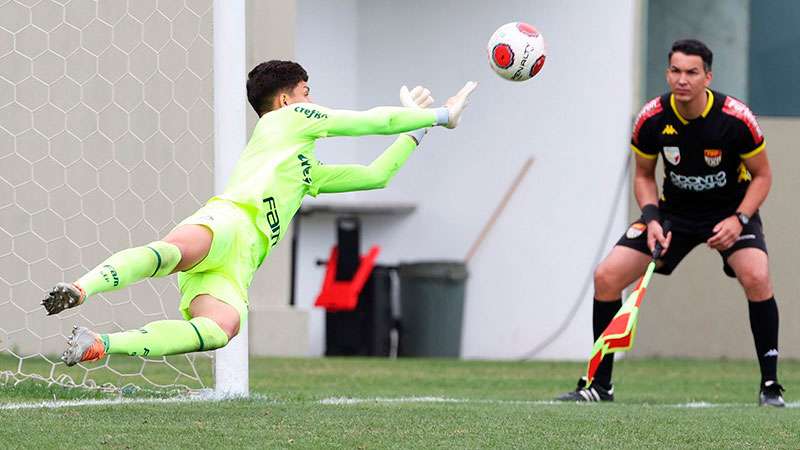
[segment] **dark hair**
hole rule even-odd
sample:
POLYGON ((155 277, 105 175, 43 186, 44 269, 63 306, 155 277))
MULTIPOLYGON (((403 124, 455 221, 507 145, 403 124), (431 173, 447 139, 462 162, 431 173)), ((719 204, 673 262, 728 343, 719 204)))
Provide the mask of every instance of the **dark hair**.
POLYGON ((688 55, 693 55, 700 56, 703 60, 705 72, 711 71, 713 59, 713 52, 702 42, 695 39, 682 39, 674 42, 668 56, 668 64, 671 60, 671 57, 676 51, 688 55))
POLYGON ((290 61, 272 60, 259 64, 249 72, 246 86, 249 103, 260 117, 271 110, 274 97, 279 93, 292 89, 302 81, 308 81, 308 74, 300 64, 290 61))

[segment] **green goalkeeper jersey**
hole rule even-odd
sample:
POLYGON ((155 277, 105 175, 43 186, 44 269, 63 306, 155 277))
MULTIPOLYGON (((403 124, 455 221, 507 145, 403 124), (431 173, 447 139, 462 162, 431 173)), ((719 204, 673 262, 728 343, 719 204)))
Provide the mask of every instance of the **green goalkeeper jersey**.
POLYGON ((334 110, 308 103, 295 103, 265 114, 257 123, 248 144, 242 153, 223 193, 215 197, 232 201, 249 211, 255 218, 257 227, 268 239, 270 244, 267 252, 281 240, 306 194, 314 196, 321 192, 340 192, 379 188, 396 172, 416 146, 414 139, 403 135, 369 166, 351 165, 336 165, 326 166, 317 161, 314 154, 315 140, 323 137, 397 134, 438 124, 436 110, 420 110, 392 107, 380 107, 365 111, 334 110))

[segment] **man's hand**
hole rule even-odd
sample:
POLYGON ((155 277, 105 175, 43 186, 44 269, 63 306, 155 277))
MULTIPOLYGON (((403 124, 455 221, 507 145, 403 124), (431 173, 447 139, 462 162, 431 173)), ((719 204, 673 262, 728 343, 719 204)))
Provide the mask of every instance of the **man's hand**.
POLYGON ((449 120, 445 127, 452 129, 458 125, 461 115, 468 104, 468 100, 470 95, 475 89, 477 86, 477 82, 469 81, 464 86, 458 93, 446 101, 445 106, 448 110, 449 116, 449 120))
POLYGON ((426 108, 433 103, 434 99, 432 98, 428 89, 421 86, 417 86, 410 91, 408 89, 405 85, 400 88, 400 102, 403 107, 412 108, 418 108, 422 109, 426 108))
POLYGON ((660 242, 663 249, 659 257, 664 255, 667 251, 672 237, 672 233, 670 230, 665 237, 661 224, 656 220, 652 220, 647 225, 647 245, 652 253, 655 249, 656 242, 660 242))
POLYGON ((707 240, 707 245, 714 249, 722 251, 731 247, 738 239, 741 233, 743 227, 736 216, 731 216, 716 224, 712 231, 715 234, 707 240))

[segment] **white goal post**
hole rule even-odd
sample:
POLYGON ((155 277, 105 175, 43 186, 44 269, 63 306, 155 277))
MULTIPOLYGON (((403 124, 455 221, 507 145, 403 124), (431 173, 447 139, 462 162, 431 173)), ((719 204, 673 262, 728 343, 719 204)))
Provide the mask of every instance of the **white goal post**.
MULTIPOLYGON (((222 191, 240 153, 246 143, 246 107, 247 101, 244 82, 246 78, 246 35, 245 0, 214 0, 213 9, 214 87, 214 186, 217 193, 222 191)), ((249 392, 248 325, 245 321, 237 336, 225 347, 215 351, 215 393, 221 397, 238 396, 247 396, 249 392)))

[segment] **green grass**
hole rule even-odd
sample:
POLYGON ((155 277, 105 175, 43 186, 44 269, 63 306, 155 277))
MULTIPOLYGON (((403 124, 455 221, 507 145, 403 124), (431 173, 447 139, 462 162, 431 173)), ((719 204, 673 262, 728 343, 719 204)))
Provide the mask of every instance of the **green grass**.
MULTIPOLYGON (((408 359, 311 359, 261 358, 251 360, 252 399, 235 401, 84 406, 47 409, 0 410, 0 448, 448 448, 800 448, 800 408, 770 409, 756 407, 758 372, 755 361, 628 360, 616 363, 616 403, 599 405, 549 404, 543 402, 574 386, 584 364, 535 362, 498 362, 408 359), (414 397, 439 397, 453 401, 422 401, 388 402, 373 399, 396 399, 414 397), (320 400, 345 397, 368 400, 357 404, 325 404, 320 400), (681 407, 688 402, 706 402, 714 405, 702 408, 681 407)), ((102 398, 110 395, 81 389, 48 388, 29 382, 0 389, 0 403, 61 399, 102 398)), ((800 362, 781 362, 781 382, 791 390, 787 400, 793 402, 793 387, 800 386, 800 362)))

